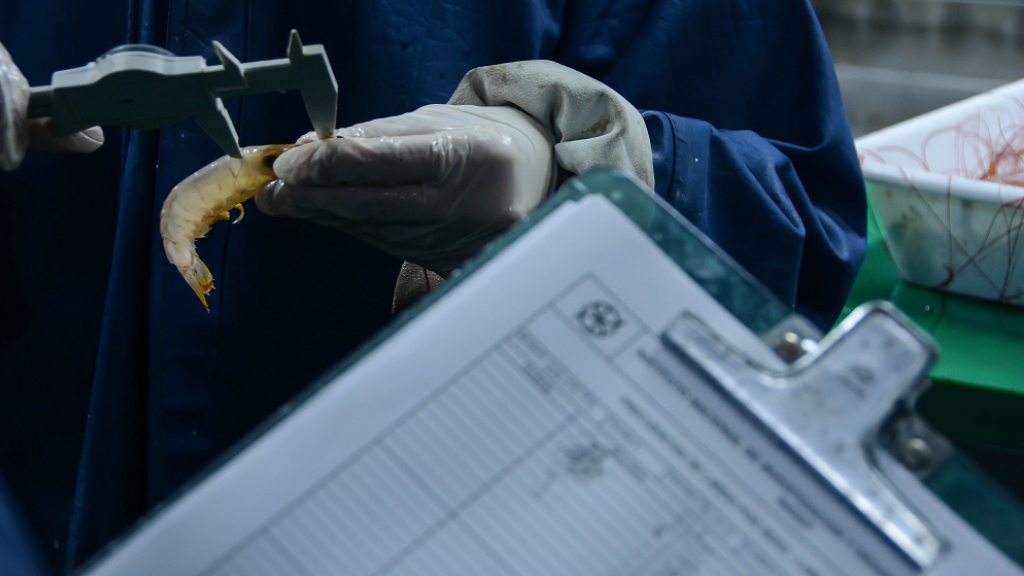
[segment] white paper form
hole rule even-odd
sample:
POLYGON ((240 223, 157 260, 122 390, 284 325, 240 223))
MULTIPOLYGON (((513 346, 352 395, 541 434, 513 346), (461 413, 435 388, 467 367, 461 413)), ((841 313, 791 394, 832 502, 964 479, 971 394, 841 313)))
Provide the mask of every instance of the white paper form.
POLYGON ((744 421, 661 344, 658 336, 685 311, 694 314, 763 362, 779 364, 768 349, 690 280, 638 228, 601 195, 564 204, 383 344, 322 388, 217 471, 144 524, 91 567, 90 576, 121 574, 229 575, 377 575, 694 574, 904 575, 914 573, 908 562, 752 424, 744 421))

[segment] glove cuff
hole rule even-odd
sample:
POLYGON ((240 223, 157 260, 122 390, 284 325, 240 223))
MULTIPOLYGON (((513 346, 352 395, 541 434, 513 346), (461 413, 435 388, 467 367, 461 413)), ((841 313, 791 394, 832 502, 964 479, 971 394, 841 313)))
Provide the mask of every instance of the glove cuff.
POLYGON ((551 133, 555 141, 554 154, 559 168, 574 174, 599 166, 618 168, 638 178, 654 189, 654 173, 651 146, 646 126, 640 112, 623 97, 606 85, 584 74, 554 62, 539 60, 502 64, 472 69, 464 77, 447 104, 457 105, 497 106, 506 105, 514 106, 533 118, 551 133))

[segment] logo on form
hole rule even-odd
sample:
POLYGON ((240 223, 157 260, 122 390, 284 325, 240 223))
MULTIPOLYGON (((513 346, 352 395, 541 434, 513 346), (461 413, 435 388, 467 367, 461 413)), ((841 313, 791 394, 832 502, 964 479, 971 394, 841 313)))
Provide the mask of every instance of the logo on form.
POLYGON ((597 337, 606 337, 615 333, 624 323, 618 310, 611 304, 605 301, 598 300, 585 304, 576 314, 576 319, 584 330, 591 335, 597 337))

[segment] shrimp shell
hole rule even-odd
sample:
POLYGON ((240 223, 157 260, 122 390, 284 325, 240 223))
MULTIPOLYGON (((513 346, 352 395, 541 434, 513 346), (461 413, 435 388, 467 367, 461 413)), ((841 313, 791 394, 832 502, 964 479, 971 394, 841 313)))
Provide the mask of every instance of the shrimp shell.
POLYGON ((244 215, 242 203, 253 197, 262 186, 276 178, 272 168, 274 160, 293 145, 267 145, 242 148, 242 159, 225 156, 204 167, 175 186, 166 199, 160 213, 160 230, 166 255, 171 264, 175 265, 204 306, 209 311, 206 295, 214 288, 213 276, 196 252, 194 239, 204 237, 214 223, 223 220, 230 220, 230 209, 237 208, 241 213, 234 222, 240 221, 244 215))

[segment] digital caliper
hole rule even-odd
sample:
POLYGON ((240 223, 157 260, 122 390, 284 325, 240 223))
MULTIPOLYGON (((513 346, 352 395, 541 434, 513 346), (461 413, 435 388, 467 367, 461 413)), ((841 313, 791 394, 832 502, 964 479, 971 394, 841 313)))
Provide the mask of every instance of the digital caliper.
POLYGON ((93 126, 117 126, 136 129, 153 129, 171 125, 192 117, 224 152, 233 157, 241 157, 237 133, 220 98, 272 92, 300 90, 314 130, 321 135, 330 135, 335 128, 338 93, 338 86, 323 45, 303 46, 297 32, 292 30, 285 59, 242 63, 216 40, 212 44, 222 64, 209 66, 202 56, 177 56, 162 48, 150 45, 132 44, 116 47, 83 67, 54 72, 50 85, 32 87, 28 114, 29 118, 52 117, 52 129, 59 134, 71 134, 93 126))

